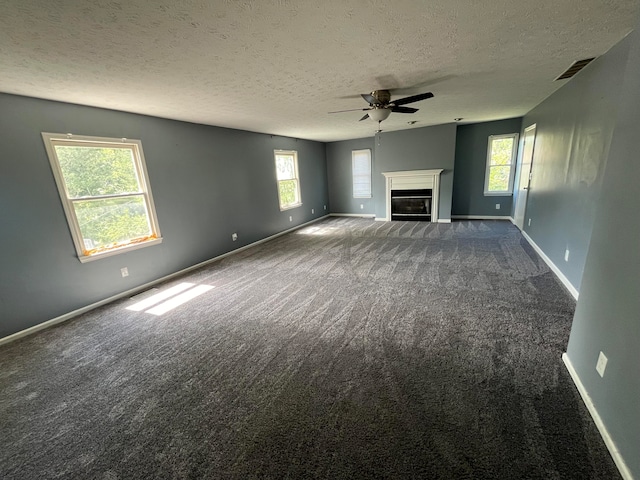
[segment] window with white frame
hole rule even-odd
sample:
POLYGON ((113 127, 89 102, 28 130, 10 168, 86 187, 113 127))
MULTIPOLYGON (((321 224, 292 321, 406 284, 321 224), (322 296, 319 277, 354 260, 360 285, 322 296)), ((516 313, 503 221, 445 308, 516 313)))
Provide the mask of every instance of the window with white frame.
POLYGON ((284 210, 296 207, 302 204, 301 197, 298 170, 297 152, 295 151, 274 150, 280 209, 284 210))
POLYGON ((79 259, 83 262, 162 242, 147 175, 142 146, 140 140, 80 136, 65 134, 42 133, 43 138, 79 259))
POLYGON ((495 135, 490 136, 488 142, 484 192, 485 195, 512 195, 518 140, 518 133, 513 134, 495 135))
POLYGON ((352 151, 352 167, 353 197, 355 198, 371 198, 372 194, 371 179, 371 149, 365 149, 363 150, 356 150, 352 151))

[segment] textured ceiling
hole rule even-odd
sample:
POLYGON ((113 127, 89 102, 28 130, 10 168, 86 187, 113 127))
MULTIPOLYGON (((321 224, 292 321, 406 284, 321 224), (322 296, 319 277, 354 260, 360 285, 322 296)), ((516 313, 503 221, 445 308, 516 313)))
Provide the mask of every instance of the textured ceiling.
POLYGON ((639 0, 500 0, 481 2, 454 0, 342 0, 338 1, 250 0, 241 1, 173 0, 44 0, 40 1, 0 0, 0 91, 226 127, 324 141, 372 136, 378 126, 371 120, 358 122, 360 111, 328 115, 329 111, 367 107, 366 102, 356 95, 380 88, 402 88, 393 98, 431 90, 436 98, 409 105, 421 109, 413 115, 395 113, 382 123, 383 130, 388 131, 452 122, 455 117, 463 117, 465 123, 521 116, 567 81, 552 81, 575 60, 603 54, 630 31, 640 7, 639 0))

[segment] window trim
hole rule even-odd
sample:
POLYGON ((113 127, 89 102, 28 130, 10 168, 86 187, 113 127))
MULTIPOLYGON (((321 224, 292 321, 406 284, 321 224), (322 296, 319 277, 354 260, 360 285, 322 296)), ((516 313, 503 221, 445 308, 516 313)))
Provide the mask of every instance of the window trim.
MULTIPOLYGON (((155 206, 152 195, 141 141, 133 139, 74 135, 69 133, 65 134, 50 133, 42 132, 42 136, 60 198, 79 261, 84 263, 162 243, 162 238, 157 218, 155 206), (73 205, 73 200, 68 197, 65 180, 60 166, 56 151, 54 147, 61 144, 82 146, 83 145, 114 147, 120 147, 124 145, 132 151, 136 170, 141 190, 137 195, 144 195, 148 218, 154 238, 140 242, 124 245, 108 250, 87 255, 79 223, 73 205)), ((126 194, 116 196, 128 196, 126 194)))
POLYGON ((484 191, 484 196, 511 196, 513 192, 514 181, 517 158, 519 133, 511 133, 509 134, 491 135, 488 137, 485 172, 484 191), (492 145, 494 140, 504 139, 505 138, 513 138, 513 143, 510 163, 504 166, 510 166, 508 190, 492 191, 488 190, 491 165, 492 145))
POLYGON ((276 182, 278 197, 280 211, 284 211, 299 207, 303 205, 298 165, 298 153, 294 150, 284 150, 274 149, 274 162, 276 177, 276 182), (287 205, 283 207, 280 191, 280 181, 289 181, 295 179, 298 196, 298 203, 287 205), (282 180, 277 179, 278 172, 277 171, 277 156, 284 156, 289 155, 293 156, 294 164, 294 178, 282 180))
POLYGON ((372 154, 371 149, 361 149, 359 150, 352 150, 352 190, 353 198, 372 198, 372 154), (356 195, 355 182, 356 175, 355 174, 355 166, 356 156, 360 154, 366 154, 368 158, 369 166, 368 182, 369 194, 367 195, 356 195))

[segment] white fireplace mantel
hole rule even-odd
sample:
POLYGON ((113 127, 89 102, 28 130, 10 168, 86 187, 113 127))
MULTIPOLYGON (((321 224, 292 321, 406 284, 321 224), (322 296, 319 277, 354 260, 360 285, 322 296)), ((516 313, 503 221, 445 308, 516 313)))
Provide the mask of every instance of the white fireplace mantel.
POLYGON ((420 189, 432 189, 432 213, 431 222, 438 222, 439 189, 440 179, 440 175, 443 169, 431 169, 429 170, 416 170, 402 171, 382 172, 386 180, 386 216, 385 221, 391 221, 391 190, 397 190, 420 189))

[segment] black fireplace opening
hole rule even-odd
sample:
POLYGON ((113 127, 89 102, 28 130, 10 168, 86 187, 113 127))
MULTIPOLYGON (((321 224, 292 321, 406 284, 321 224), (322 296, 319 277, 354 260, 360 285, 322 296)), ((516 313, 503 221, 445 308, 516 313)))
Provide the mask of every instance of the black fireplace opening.
POLYGON ((410 190, 391 190, 391 220, 431 221, 432 209, 432 189, 414 189, 410 190))

